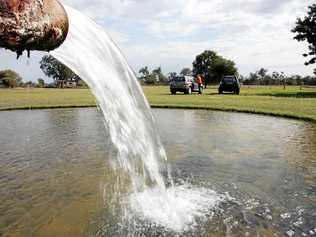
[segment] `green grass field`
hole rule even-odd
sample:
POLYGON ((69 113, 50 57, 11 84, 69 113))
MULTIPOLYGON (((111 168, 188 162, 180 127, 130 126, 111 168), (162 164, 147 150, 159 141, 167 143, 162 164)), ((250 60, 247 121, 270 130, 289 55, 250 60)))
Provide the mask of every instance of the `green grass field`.
POLYGON ((73 107, 82 107, 95 106, 95 97, 91 94, 89 89, 0 89, 0 110, 14 109, 43 108, 73 107))
MULTIPOLYGON (((184 95, 180 93, 176 95, 171 95, 168 87, 160 86, 154 87, 146 85, 143 89, 152 107, 205 109, 222 110, 243 112, 256 113, 280 116, 307 120, 316 122, 316 87, 306 87, 302 88, 293 86, 287 87, 285 91, 282 87, 243 87, 239 96, 230 94, 218 95, 216 87, 210 87, 206 89, 203 95, 194 94, 190 95, 184 95)), ((95 106, 95 99, 88 89, 0 89, 0 110, 38 108, 82 107, 95 106)))

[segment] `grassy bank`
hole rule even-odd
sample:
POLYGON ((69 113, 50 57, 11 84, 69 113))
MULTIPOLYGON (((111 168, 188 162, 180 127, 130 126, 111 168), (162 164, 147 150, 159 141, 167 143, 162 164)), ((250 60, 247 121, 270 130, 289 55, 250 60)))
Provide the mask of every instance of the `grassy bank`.
POLYGON ((198 108, 229 111, 233 111, 255 113, 281 116, 284 117, 302 119, 316 122, 316 88, 303 88, 301 92, 300 87, 288 87, 284 92, 283 87, 245 87, 242 88, 241 95, 238 96, 230 94, 219 95, 217 92, 217 88, 213 87, 206 90, 204 95, 199 95, 195 94, 190 96, 186 95, 178 94, 175 96, 170 96, 168 88, 160 87, 145 87, 144 90, 151 104, 156 107, 164 106, 165 107, 177 107, 190 108, 188 107, 198 108))
MULTIPOLYGON (((266 114, 306 120, 316 122, 316 88, 302 88, 302 90, 298 87, 288 87, 284 92, 283 87, 250 87, 244 86, 239 96, 227 94, 223 95, 218 95, 215 87, 208 88, 202 96, 197 94, 189 95, 178 94, 174 96, 170 95, 168 87, 146 87, 143 88, 150 103, 153 107, 174 108, 194 108, 244 112, 266 114)), ((80 107, 87 107, 95 105, 95 100, 88 89, 0 89, 0 110, 17 109, 41 108, 80 107)))

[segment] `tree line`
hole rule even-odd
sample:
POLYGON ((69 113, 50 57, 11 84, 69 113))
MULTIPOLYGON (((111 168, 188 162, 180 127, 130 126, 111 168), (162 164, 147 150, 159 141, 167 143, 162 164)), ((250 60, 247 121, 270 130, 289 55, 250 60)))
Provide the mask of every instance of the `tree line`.
POLYGON ((22 77, 16 72, 12 70, 8 69, 6 70, 1 70, 0 73, 0 88, 7 88, 26 87, 45 87, 46 84, 45 83, 44 79, 40 78, 36 81, 38 82, 29 81, 25 82, 24 83, 22 77))
POLYGON ((165 84, 169 82, 169 78, 165 76, 162 72, 161 66, 155 69, 150 72, 147 66, 144 67, 139 70, 140 77, 139 75, 138 79, 141 81, 139 82, 150 85, 159 84, 165 84))
POLYGON ((313 76, 290 75, 286 75, 284 72, 280 72, 274 71, 271 73, 267 70, 269 69, 262 68, 254 72, 249 74, 249 76, 243 77, 245 76, 240 76, 240 81, 245 85, 301 85, 316 85, 316 76, 312 77, 313 76))
POLYGON ((218 84, 224 75, 236 75, 244 85, 285 85, 316 85, 316 69, 315 72, 315 76, 287 75, 283 72, 274 71, 270 73, 268 69, 264 68, 261 68, 254 72, 252 72, 247 76, 239 75, 238 70, 234 61, 225 58, 221 56, 214 51, 207 50, 196 56, 196 57, 193 63, 193 68, 183 68, 179 73, 175 72, 170 72, 167 77, 162 75, 161 71, 161 67, 159 67, 159 75, 156 69, 150 73, 147 66, 140 69, 139 72, 139 80, 144 84, 158 84, 156 85, 164 84, 168 84, 174 77, 187 75, 194 76, 200 75, 204 77, 205 84, 218 84))
POLYGON ((51 88, 61 88, 65 87, 65 82, 70 81, 76 82, 78 87, 87 87, 86 83, 79 77, 70 69, 66 66, 57 60, 57 59, 50 55, 44 55, 39 63, 41 69, 46 76, 51 78, 55 81, 52 83, 45 83, 45 80, 39 77, 36 82, 32 81, 23 82, 22 77, 18 73, 14 71, 9 69, 0 71, 0 87, 8 88, 23 87, 51 88))
POLYGON ((0 73, 0 88, 4 88, 29 87, 35 87, 39 88, 50 87, 54 87, 54 83, 50 84, 45 83, 45 80, 41 78, 38 78, 36 82, 32 81, 28 81, 24 82, 21 76, 16 72, 10 69, 5 69, 7 70, 1 70, 0 73))
POLYGON ((167 77, 162 75, 161 67, 154 70, 150 73, 147 66, 143 67, 139 70, 139 78, 142 83, 149 84, 162 84, 167 83, 175 77, 179 75, 181 76, 188 75, 196 76, 197 75, 201 75, 204 79, 206 85, 212 83, 218 83, 224 75, 234 75, 238 74, 238 70, 234 62, 219 55, 215 51, 209 50, 205 50, 202 54, 197 55, 193 63, 193 69, 187 68, 183 68, 179 74, 176 72, 169 72, 167 77))

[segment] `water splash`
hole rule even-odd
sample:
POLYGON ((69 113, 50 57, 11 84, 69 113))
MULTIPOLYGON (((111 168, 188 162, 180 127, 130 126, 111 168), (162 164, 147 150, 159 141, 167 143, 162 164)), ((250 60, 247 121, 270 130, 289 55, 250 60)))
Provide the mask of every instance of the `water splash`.
POLYGON ((146 220, 149 220, 160 225, 177 232, 183 232, 191 230, 198 226, 201 221, 207 214, 209 219, 213 214, 213 210, 221 202, 225 199, 225 195, 218 195, 215 191, 204 188, 197 188, 186 184, 179 186, 174 186, 166 190, 166 193, 160 193, 160 190, 154 188, 145 190, 144 192, 132 195, 130 200, 133 211, 140 217, 146 220))
MULTIPOLYGON (((70 7, 66 7, 70 22, 70 29, 67 39, 60 48, 52 52, 53 56, 73 70, 79 76, 86 81, 95 97, 104 116, 105 124, 108 130, 116 150, 116 159, 113 166, 120 173, 127 174, 116 179, 121 180, 126 176, 131 188, 131 195, 126 198, 128 204, 126 208, 132 213, 122 214, 129 220, 134 216, 178 232, 184 231, 188 228, 193 228, 195 218, 205 215, 221 201, 222 197, 211 191, 204 189, 196 189, 185 185, 176 187, 172 185, 167 190, 164 179, 161 173, 162 169, 166 170, 166 154, 154 125, 154 119, 149 106, 135 75, 129 66, 125 58, 119 49, 103 29, 87 17, 70 7)), ((119 188, 113 191, 118 193, 119 188)))
POLYGON ((86 81, 97 100, 104 115, 105 122, 111 136, 112 141, 117 149, 119 166, 132 176, 131 182, 136 191, 144 190, 148 181, 159 186, 160 189, 165 189, 163 178, 158 170, 160 166, 166 158, 164 150, 158 137, 153 124, 153 117, 149 105, 144 96, 134 73, 128 65, 126 59, 104 30, 90 19, 74 9, 67 7, 66 9, 70 19, 70 28, 67 40, 58 50, 52 52, 52 55, 69 67, 79 76, 86 81))

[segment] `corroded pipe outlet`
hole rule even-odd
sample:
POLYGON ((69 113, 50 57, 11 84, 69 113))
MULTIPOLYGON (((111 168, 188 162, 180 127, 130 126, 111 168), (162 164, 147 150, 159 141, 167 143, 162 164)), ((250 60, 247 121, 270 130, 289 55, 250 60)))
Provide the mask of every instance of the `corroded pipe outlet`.
POLYGON ((66 38, 68 31, 69 24, 67 15, 62 5, 56 0, 0 0, 0 47, 6 48, 16 52, 18 57, 22 54, 24 50, 27 50, 29 57, 29 52, 33 50, 50 51, 60 46, 66 38))

